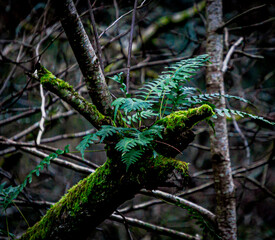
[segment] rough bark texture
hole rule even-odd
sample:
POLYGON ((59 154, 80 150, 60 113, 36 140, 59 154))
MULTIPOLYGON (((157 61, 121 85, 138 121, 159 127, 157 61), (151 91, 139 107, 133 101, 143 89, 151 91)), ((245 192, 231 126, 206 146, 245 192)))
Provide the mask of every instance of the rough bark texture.
POLYGON ((91 97, 93 102, 101 113, 110 115, 112 112, 111 101, 112 103, 112 98, 109 91, 97 56, 86 33, 82 23, 72 0, 60 0, 54 1, 54 5, 56 8, 56 13, 59 17, 63 28, 66 34, 73 51, 83 75, 88 88, 90 97, 91 97))
MULTIPOLYGON (((153 189, 165 182, 175 170, 182 174, 183 178, 188 175, 188 167, 186 163, 175 159, 169 156, 160 156, 153 158, 150 150, 136 163, 127 171, 124 163, 121 162, 121 154, 114 150, 114 143, 106 146, 107 150, 108 159, 105 164, 100 167, 96 171, 69 190, 67 194, 47 212, 45 216, 36 224, 28 229, 26 233, 20 238, 21 240, 60 239, 68 240, 73 239, 85 239, 91 231, 105 219, 108 218, 119 205, 131 198, 142 188, 153 189)), ((168 138, 170 134, 174 135, 173 131, 180 132, 186 132, 186 134, 180 134, 182 136, 183 147, 187 146, 189 142, 193 140, 193 133, 188 129, 198 122, 212 115, 212 108, 206 105, 197 108, 174 113, 157 124, 162 124, 165 128, 164 136, 168 138)))
MULTIPOLYGON (((224 239, 232 240, 237 239, 236 233, 237 229, 236 224, 236 211, 234 183, 232 176, 227 133, 226 117, 219 117, 215 122, 216 135, 212 132, 210 133, 212 164, 215 184, 217 205, 216 212, 217 220, 219 231, 219 235, 224 239)), ((206 8, 207 24, 207 52, 211 58, 210 60, 212 63, 208 65, 206 77, 207 85, 207 89, 209 93, 219 93, 224 94, 224 85, 222 69, 223 59, 223 35, 215 31, 222 25, 222 0, 208 0, 206 8)), ((223 98, 213 103, 219 108, 225 108, 225 100, 223 98)))

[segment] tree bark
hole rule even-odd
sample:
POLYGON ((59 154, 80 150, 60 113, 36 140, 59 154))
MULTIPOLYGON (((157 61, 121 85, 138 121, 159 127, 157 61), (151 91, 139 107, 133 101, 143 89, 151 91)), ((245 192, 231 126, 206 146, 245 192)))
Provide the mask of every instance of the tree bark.
POLYGON ((100 64, 99 60, 93 48, 75 7, 75 6, 72 0, 59 0, 57 1, 53 1, 56 8, 56 13, 59 17, 63 28, 66 34, 80 68, 83 75, 89 91, 89 94, 93 102, 99 111, 104 114, 107 115, 112 113, 112 98, 107 86, 100 64))
MULTIPOLYGON (((230 160, 229 151, 227 130, 226 117, 218 117, 215 121, 215 134, 212 130, 210 133, 212 164, 213 169, 217 203, 216 212, 219 234, 222 239, 232 240, 237 239, 236 213, 235 192, 230 160)), ((219 93, 224 94, 224 82, 222 70, 223 60, 223 35, 216 30, 222 25, 222 0, 208 0, 206 8, 207 28, 207 53, 209 54, 211 63, 207 67, 206 80, 208 93, 219 93)), ((217 101, 213 102, 217 108, 225 108, 225 99, 222 98, 217 101)))

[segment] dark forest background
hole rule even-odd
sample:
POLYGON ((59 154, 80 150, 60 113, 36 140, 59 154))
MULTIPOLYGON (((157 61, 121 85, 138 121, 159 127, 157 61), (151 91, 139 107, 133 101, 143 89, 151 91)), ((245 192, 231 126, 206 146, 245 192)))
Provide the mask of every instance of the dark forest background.
MULTIPOLYGON (((32 73, 36 62, 36 48, 39 43, 40 59, 45 67, 74 86, 85 98, 90 99, 84 86, 82 76, 65 35, 49 2, 29 0, 1 0, 0 8, 0 135, 17 141, 34 142, 39 129, 38 124, 41 118, 39 84, 29 79, 25 73, 32 73)), ((237 18, 227 25, 228 33, 225 44, 228 52, 231 45, 241 37, 245 40, 238 46, 229 63, 229 68, 225 75, 225 83, 226 93, 243 97, 254 104, 248 105, 234 101, 227 101, 227 106, 242 109, 250 113, 262 116, 271 121, 275 121, 275 5, 270 1, 233 0, 223 1, 224 23, 250 9, 255 9, 237 18)), ((239 124, 228 118, 230 149, 233 171, 257 162, 264 163, 244 173, 234 175, 236 190, 238 225, 238 239, 266 240, 275 238, 274 224, 275 220, 274 200, 275 182, 274 171, 275 133, 273 128, 267 124, 246 118, 237 119, 239 124)), ((205 14, 204 9, 179 22, 171 22, 171 16, 202 3, 189 0, 162 1, 146 1, 137 13, 137 25, 134 37, 134 49, 131 63, 130 92, 134 93, 142 84, 155 78, 169 64, 181 58, 205 54, 206 39, 205 14), (144 43, 139 37, 152 33, 152 28, 155 32, 144 43)), ((38 177, 35 177, 24 193, 28 199, 41 202, 41 206, 19 205, 22 215, 15 206, 7 209, 6 214, 0 215, 0 227, 3 231, 1 239, 8 239, 5 233, 8 224, 9 232, 18 235, 39 220, 48 207, 43 202, 56 202, 72 186, 87 175, 53 164, 38 177)), ((44 132, 41 143, 61 149, 69 143, 73 152, 84 135, 93 131, 93 127, 67 104, 45 90, 47 115, 44 132)), ((128 14, 100 38, 105 76, 111 76, 124 70, 127 60, 126 56, 132 15, 128 14)), ((201 186, 211 180, 208 125, 200 124, 195 130, 197 135, 195 140, 180 157, 190 164, 190 177, 187 190, 201 186)), ((133 217, 195 235, 199 228, 185 210, 166 204, 156 204, 144 209, 130 212, 127 216, 133 217)), ((8 185, 22 182, 24 178, 38 163, 40 157, 10 146, 0 145, 0 180, 8 185)), ((133 8, 132 1, 104 1, 95 2, 94 16, 99 34, 120 16, 133 8), (118 7, 113 7, 116 2, 118 7)), ((107 219, 91 234, 90 239, 128 239, 124 225, 107 219)), ((210 210, 215 211, 214 187, 210 185, 191 194, 186 194, 186 199, 202 205, 210 210)), ((87 32, 94 46, 96 46, 87 1, 80 0, 75 2, 87 32)), ((85 154, 85 158, 97 164, 102 164, 105 160, 104 145, 98 144, 89 149, 94 151, 85 154)), ((136 227, 130 227, 134 239, 173 239, 168 237, 149 232, 136 227)), ((205 72, 202 68, 197 75, 188 85, 205 90, 205 72)), ((152 199, 139 194, 135 199, 127 202, 123 206, 130 206, 152 199)), ((113 81, 107 78, 108 85, 113 95, 120 96, 119 86, 113 81)), ((164 189, 172 194, 180 190, 177 187, 164 189)))

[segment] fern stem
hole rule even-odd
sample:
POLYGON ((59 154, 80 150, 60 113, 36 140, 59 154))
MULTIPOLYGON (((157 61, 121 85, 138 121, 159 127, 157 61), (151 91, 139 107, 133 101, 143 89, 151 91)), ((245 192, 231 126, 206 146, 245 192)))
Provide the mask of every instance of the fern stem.
POLYGON ((6 211, 5 209, 5 214, 6 218, 5 216, 6 222, 6 226, 7 230, 8 238, 10 240, 9 228, 8 223, 6 211))
POLYGON ((168 146, 174 149, 182 155, 183 155, 181 151, 177 148, 167 143, 161 141, 155 140, 154 139, 155 142, 163 144, 168 146))
POLYGON ((30 226, 27 220, 24 215, 19 208, 12 199, 12 202, 18 211, 19 211, 20 215, 21 215, 28 226, 29 228, 30 226))

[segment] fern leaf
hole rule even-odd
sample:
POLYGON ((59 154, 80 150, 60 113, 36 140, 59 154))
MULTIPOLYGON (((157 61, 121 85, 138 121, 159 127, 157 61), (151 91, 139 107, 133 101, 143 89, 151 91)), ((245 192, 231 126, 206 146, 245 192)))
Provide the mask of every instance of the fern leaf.
POLYGON ((4 210, 7 209, 14 199, 16 199, 26 186, 26 185, 31 183, 32 181, 32 176, 34 173, 38 176, 40 175, 40 171, 42 170, 45 165, 49 165, 51 159, 52 160, 58 157, 58 155, 61 155, 69 152, 69 145, 67 145, 64 151, 59 149, 54 153, 53 153, 46 157, 40 162, 38 166, 28 174, 20 185, 14 187, 10 186, 6 188, 4 187, 5 183, 1 184, 0 187, 0 207, 4 209, 4 210))
POLYGON ((256 120, 258 120, 262 121, 271 125, 275 125, 275 122, 272 122, 260 116, 257 116, 252 114, 237 110, 227 109, 217 109, 217 108, 213 110, 219 115, 222 116, 226 115, 227 117, 231 117, 230 113, 236 115, 241 116, 239 117, 243 117, 247 116, 256 120))
POLYGON ((136 124, 136 122, 141 120, 142 119, 152 118, 153 117, 157 116, 159 115, 155 113, 154 114, 152 110, 147 110, 143 111, 136 113, 130 117, 130 121, 133 122, 135 122, 136 124))
POLYGON ((114 115, 114 121, 115 121, 117 114, 118 110, 120 107, 120 106, 124 104, 126 100, 126 98, 124 98, 120 97, 122 98, 117 98, 116 100, 112 102, 112 106, 116 107, 115 108, 114 115))
POLYGON ((123 154, 122 155, 122 162, 126 164, 126 171, 128 171, 129 167, 140 159, 143 153, 143 151, 142 150, 138 150, 132 149, 134 150, 130 150, 130 151, 123 154))
POLYGON ((84 155, 85 151, 89 146, 91 144, 98 140, 98 138, 96 134, 89 134, 85 136, 84 135, 83 139, 76 148, 76 149, 80 151, 81 154, 83 159, 84 159, 84 155))

